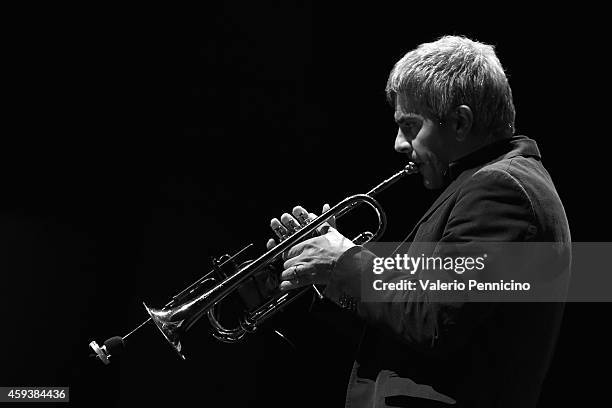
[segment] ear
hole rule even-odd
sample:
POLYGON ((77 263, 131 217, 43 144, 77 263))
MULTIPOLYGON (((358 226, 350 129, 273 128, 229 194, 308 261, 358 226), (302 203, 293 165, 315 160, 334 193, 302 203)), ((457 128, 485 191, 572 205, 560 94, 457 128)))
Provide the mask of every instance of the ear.
POLYGON ((473 122, 473 113, 470 107, 466 105, 460 105, 456 110, 456 116, 455 127, 456 137, 457 141, 461 142, 465 141, 468 136, 472 130, 473 122))

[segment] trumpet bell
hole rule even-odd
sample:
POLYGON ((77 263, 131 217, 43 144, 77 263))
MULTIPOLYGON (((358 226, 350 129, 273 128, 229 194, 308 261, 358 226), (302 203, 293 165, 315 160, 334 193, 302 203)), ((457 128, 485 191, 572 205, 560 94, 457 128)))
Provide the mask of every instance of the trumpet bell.
POLYGON ((182 320, 175 322, 171 320, 172 310, 167 311, 167 310, 151 308, 149 307, 143 302, 143 304, 155 325, 164 337, 181 358, 184 360, 186 359, 181 350, 182 346, 180 340, 180 334, 182 330, 182 325, 185 320, 182 320))

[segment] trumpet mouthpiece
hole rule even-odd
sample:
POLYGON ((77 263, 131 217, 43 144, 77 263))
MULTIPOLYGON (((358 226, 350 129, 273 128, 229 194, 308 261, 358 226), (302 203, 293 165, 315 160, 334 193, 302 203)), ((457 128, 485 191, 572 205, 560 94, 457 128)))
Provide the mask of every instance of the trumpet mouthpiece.
POLYGON ((404 170, 409 174, 413 174, 418 173, 418 166, 413 162, 409 162, 408 165, 405 166, 404 170))

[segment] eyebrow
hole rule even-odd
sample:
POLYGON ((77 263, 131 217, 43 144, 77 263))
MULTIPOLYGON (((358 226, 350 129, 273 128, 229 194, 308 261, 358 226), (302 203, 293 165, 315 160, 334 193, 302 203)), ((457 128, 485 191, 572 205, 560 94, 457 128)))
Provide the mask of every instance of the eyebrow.
POLYGON ((398 115, 394 115, 395 122, 399 124, 401 124, 415 119, 422 120, 421 116, 415 113, 409 112, 411 113, 405 113, 398 115))

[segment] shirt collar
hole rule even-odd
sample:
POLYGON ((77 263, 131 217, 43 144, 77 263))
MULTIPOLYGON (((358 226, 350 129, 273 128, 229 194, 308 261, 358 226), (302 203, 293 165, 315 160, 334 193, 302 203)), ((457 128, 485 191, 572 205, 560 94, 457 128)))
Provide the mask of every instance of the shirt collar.
POLYGON ((449 164, 447 176, 449 182, 457 178, 463 171, 492 162, 519 156, 534 157, 541 161, 541 156, 537 144, 534 140, 524 136, 518 135, 496 141, 486 145, 471 153, 449 164))

